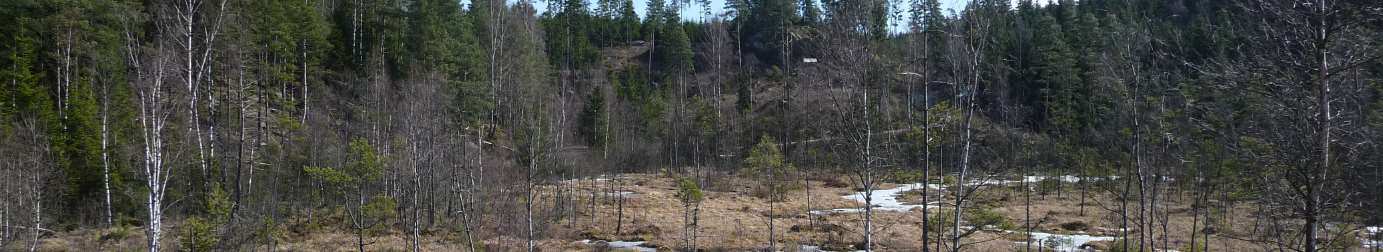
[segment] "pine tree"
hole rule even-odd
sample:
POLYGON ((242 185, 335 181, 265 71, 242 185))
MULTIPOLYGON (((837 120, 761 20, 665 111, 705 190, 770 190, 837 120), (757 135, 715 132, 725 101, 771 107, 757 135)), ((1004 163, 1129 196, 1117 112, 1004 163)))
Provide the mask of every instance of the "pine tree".
POLYGON ((691 47, 691 43, 680 21, 673 20, 669 20, 669 23, 665 24, 662 29, 659 48, 657 51, 659 62, 657 65, 668 71, 671 74, 686 74, 694 72, 694 64, 693 53, 691 47))
POLYGON ((746 40, 756 42, 746 45, 750 51, 771 65, 781 66, 786 63, 785 55, 781 55, 782 48, 787 46, 785 39, 788 27, 793 22, 802 19, 798 17, 797 6, 794 0, 750 0, 748 5, 749 15, 740 32, 744 35, 746 40))
POLYGON ((52 108, 50 95, 40 83, 38 75, 33 72, 36 59, 34 40, 26 35, 20 33, 12 35, 13 48, 9 50, 8 60, 9 66, 5 66, 4 77, 12 89, 6 99, 11 99, 12 108, 9 112, 15 121, 26 120, 31 120, 42 125, 56 125, 57 119, 56 113, 52 108))
POLYGON ((1036 72, 1038 79, 1037 84, 1042 87, 1042 100, 1047 116, 1047 123, 1049 132, 1070 132, 1077 127, 1077 115, 1075 110, 1077 107, 1076 86, 1080 83, 1075 71, 1076 63, 1074 54, 1064 40, 1062 36, 1061 27, 1051 15, 1043 15, 1038 22, 1039 26, 1034 38, 1036 46, 1037 60, 1036 72))
POLYGON ((68 106, 64 113, 66 117, 60 119, 62 126, 54 130, 52 139, 55 155, 59 157, 57 164, 62 168, 65 180, 66 216, 82 216, 81 209, 99 209, 104 202, 97 200, 102 192, 102 172, 100 160, 100 143, 99 106, 90 82, 83 80, 76 83, 71 90, 72 94, 68 99, 68 106))
POLYGON ((640 27, 640 20, 635 11, 635 8, 632 0, 623 0, 619 7, 616 28, 618 36, 617 39, 623 42, 641 38, 642 36, 639 29, 640 27))
POLYGON ((816 0, 799 0, 800 2, 801 20, 800 18, 799 24, 805 26, 815 26, 819 24, 822 20, 822 16, 821 11, 817 4, 816 0))
POLYGON ((346 166, 338 168, 324 167, 303 167, 303 172, 331 187, 328 191, 339 197, 341 202, 346 202, 350 225, 355 231, 357 238, 357 246, 360 251, 365 251, 366 230, 371 228, 396 214, 394 210, 394 200, 387 196, 373 196, 372 185, 384 175, 384 165, 386 157, 381 156, 372 145, 362 138, 356 138, 349 143, 349 161, 346 166))
POLYGON ((561 11, 549 18, 544 18, 542 22, 546 35, 545 39, 546 47, 549 51, 550 64, 556 66, 565 66, 577 69, 589 66, 596 62, 598 53, 589 36, 590 32, 591 18, 584 0, 562 0, 561 5, 561 11))
POLYGON ((606 134, 605 129, 607 126, 604 94, 597 89, 590 96, 578 119, 578 134, 584 138, 586 143, 594 148, 605 146, 606 134))

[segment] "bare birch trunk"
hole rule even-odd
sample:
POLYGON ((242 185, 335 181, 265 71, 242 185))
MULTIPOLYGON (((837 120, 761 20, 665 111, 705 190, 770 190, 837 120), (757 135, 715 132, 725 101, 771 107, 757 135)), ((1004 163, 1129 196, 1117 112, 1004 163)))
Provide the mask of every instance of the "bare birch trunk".
POLYGON ((109 113, 109 96, 108 83, 102 81, 103 84, 101 90, 102 101, 101 108, 101 145, 102 175, 103 190, 104 194, 105 211, 104 220, 107 227, 113 227, 113 215, 110 184, 110 175, 109 152, 108 148, 109 142, 109 125, 108 121, 109 113))
POLYGON ((34 195, 33 204, 33 229, 31 230, 32 240, 28 252, 35 252, 38 246, 42 228, 42 202, 43 196, 40 177, 40 172, 35 171, 32 175, 32 186, 34 195))
POLYGON ((130 84, 138 96, 138 121, 143 142, 143 173, 145 177, 146 195, 147 224, 146 229, 148 250, 154 252, 160 251, 160 238, 162 234, 163 198, 168 180, 171 176, 171 169, 164 167, 164 144, 163 131, 166 127, 169 113, 165 108, 168 104, 164 83, 166 58, 162 54, 165 48, 160 40, 153 49, 152 61, 146 66, 142 60, 143 48, 130 31, 126 29, 126 56, 137 77, 130 84))
POLYGON ((868 88, 862 85, 864 91, 862 107, 864 111, 865 131, 864 138, 864 155, 865 175, 862 180, 865 185, 865 251, 872 250, 873 235, 872 237, 873 211, 873 203, 872 199, 874 186, 874 177, 872 163, 872 137, 873 133, 872 124, 872 119, 869 115, 869 92, 868 88))

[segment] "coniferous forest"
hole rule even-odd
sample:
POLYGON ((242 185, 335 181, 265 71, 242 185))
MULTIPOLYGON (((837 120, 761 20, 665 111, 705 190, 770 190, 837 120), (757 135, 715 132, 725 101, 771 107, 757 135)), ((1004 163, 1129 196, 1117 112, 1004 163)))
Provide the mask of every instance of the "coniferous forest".
POLYGON ((0 0, 0 244, 5 251, 976 251, 1379 251, 1383 244, 1383 0, 971 0, 946 3, 929 0, 0 0))

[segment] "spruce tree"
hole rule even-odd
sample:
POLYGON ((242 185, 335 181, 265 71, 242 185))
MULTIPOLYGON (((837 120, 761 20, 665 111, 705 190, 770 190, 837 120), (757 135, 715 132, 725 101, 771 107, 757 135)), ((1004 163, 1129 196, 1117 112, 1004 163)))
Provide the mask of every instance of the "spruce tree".
POLYGON ((1043 15, 1039 21, 1039 26, 1034 38, 1036 46, 1036 51, 1038 59, 1036 69, 1038 79, 1037 84, 1042 87, 1044 111, 1047 115, 1048 132, 1068 132, 1075 129, 1077 122, 1076 86, 1080 83, 1075 71, 1076 63, 1074 54, 1064 39, 1061 27, 1051 15, 1043 15))

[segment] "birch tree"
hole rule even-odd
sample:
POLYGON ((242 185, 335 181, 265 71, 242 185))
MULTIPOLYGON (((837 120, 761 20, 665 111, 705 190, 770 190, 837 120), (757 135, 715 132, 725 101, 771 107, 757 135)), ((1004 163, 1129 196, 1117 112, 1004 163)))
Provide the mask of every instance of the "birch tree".
POLYGON ((973 153, 973 131, 976 103, 981 91, 984 59, 990 42, 989 37, 992 15, 996 15, 992 3, 981 1, 972 1, 966 7, 966 18, 952 28, 950 45, 952 56, 951 61, 954 65, 958 85, 964 85, 959 102, 965 112, 961 127, 962 131, 962 147, 959 167, 953 192, 954 207, 951 232, 950 251, 959 252, 964 245, 960 240, 965 236, 961 232, 960 227, 966 198, 980 188, 984 182, 967 190, 967 176, 972 174, 971 160, 973 153))
POLYGON ((202 122, 199 104, 204 84, 211 69, 214 47, 220 31, 227 1, 223 0, 217 3, 205 3, 201 0, 175 0, 161 5, 165 10, 159 12, 156 19, 161 31, 170 33, 170 42, 179 50, 179 81, 185 86, 187 98, 188 133, 196 145, 199 165, 202 179, 207 179, 208 160, 215 159, 214 152, 208 152, 201 127, 202 122), (206 10, 214 8, 215 14, 211 14, 206 10))
POLYGON ((828 69, 837 73, 829 86, 828 98, 833 126, 827 131, 843 140, 840 146, 832 145, 833 150, 849 157, 848 171, 852 183, 861 188, 864 201, 863 222, 864 250, 870 250, 874 241, 874 191, 885 176, 883 168, 888 166, 884 149, 875 147, 888 145, 876 141, 876 125, 885 120, 880 119, 878 110, 883 102, 882 85, 869 82, 885 78, 871 68, 882 68, 881 57, 878 53, 879 42, 884 36, 886 1, 857 1, 855 2, 829 4, 828 8, 833 15, 826 21, 821 39, 822 47, 827 49, 822 53, 824 64, 828 69))
POLYGON ((1239 58, 1221 63, 1210 73, 1227 82, 1224 88, 1244 90, 1263 104, 1263 110, 1254 112, 1256 124, 1247 129, 1246 148, 1237 151, 1263 167, 1261 182, 1269 195, 1269 217, 1274 220, 1290 219, 1299 226, 1289 240, 1275 239, 1269 241, 1294 249, 1317 251, 1334 246, 1321 232, 1331 232, 1325 227, 1341 210, 1341 203, 1350 201, 1353 195, 1336 193, 1345 188, 1344 171, 1358 169, 1357 147, 1361 112, 1356 99, 1347 99, 1350 90, 1337 88, 1346 83, 1345 73, 1377 61, 1381 54, 1379 41, 1374 36, 1378 31, 1378 21, 1383 18, 1383 2, 1373 1, 1315 0, 1311 1, 1243 0, 1234 3, 1243 18, 1236 30, 1249 34, 1251 43, 1237 50, 1239 58))
POLYGON ((166 194, 169 180, 172 176, 173 167, 166 164, 169 140, 164 137, 170 122, 171 111, 176 104, 173 97, 174 93, 170 86, 165 85, 169 74, 169 54, 163 41, 157 40, 149 44, 141 40, 144 34, 138 34, 131 30, 134 25, 128 19, 125 25, 126 55, 128 64, 134 74, 130 81, 131 90, 136 94, 138 127, 141 135, 142 169, 141 173, 145 181, 146 232, 148 249, 152 252, 160 251, 164 212, 164 198, 166 194))

